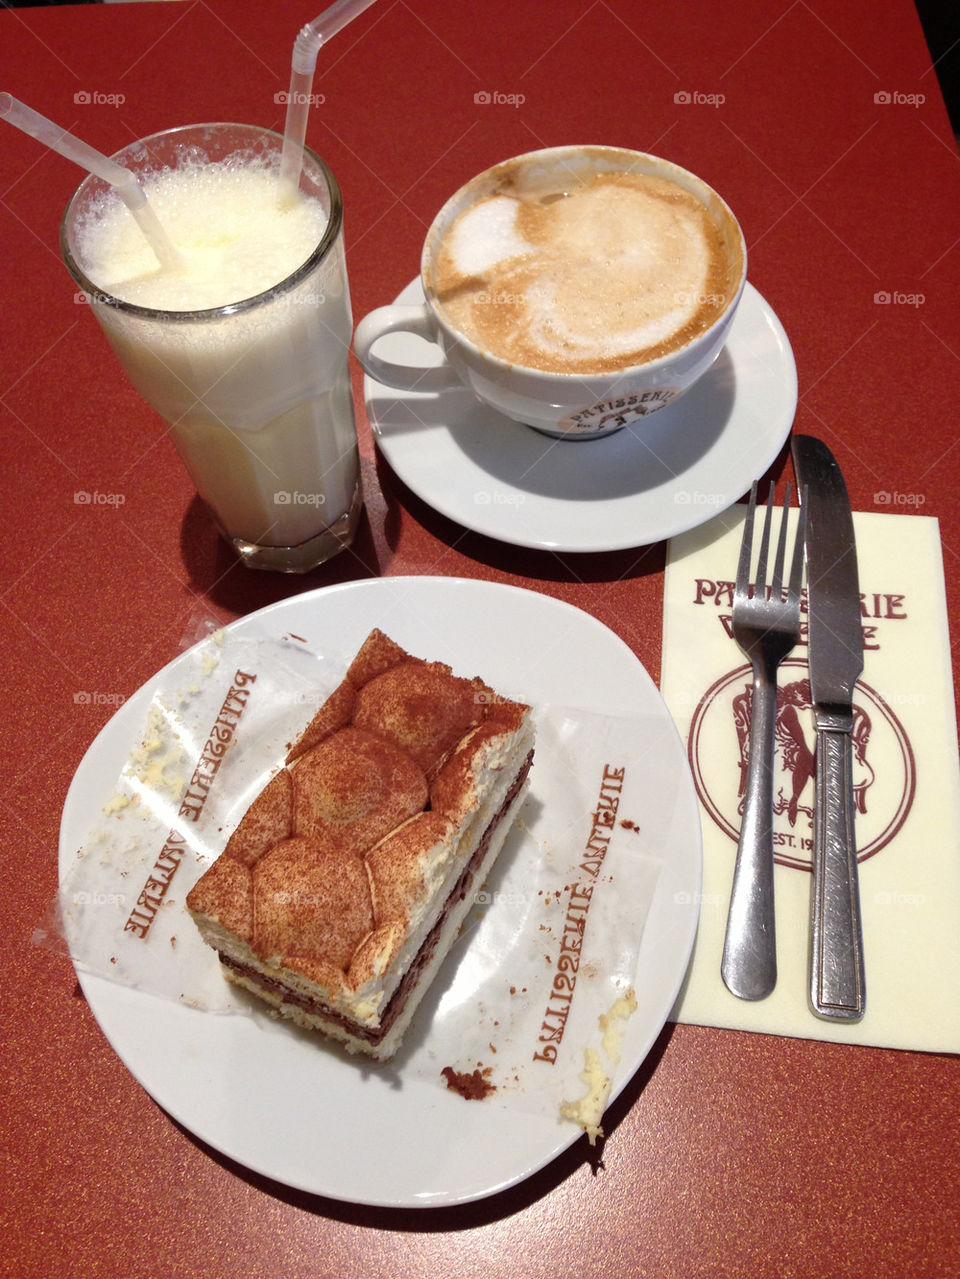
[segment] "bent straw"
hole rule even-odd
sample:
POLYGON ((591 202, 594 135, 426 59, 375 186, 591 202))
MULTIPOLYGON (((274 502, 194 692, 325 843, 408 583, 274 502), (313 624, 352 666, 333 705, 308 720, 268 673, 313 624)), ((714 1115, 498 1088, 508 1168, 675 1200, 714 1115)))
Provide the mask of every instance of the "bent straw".
POLYGON ((66 132, 53 122, 3 91, 0 95, 0 117, 59 154, 79 165, 114 187, 135 218, 140 228, 156 255, 162 267, 175 268, 181 262, 176 251, 158 220, 134 174, 116 163, 80 139, 66 132))
POLYGON ((337 0, 327 10, 301 29, 294 43, 292 58, 290 89, 288 96, 280 175, 288 199, 298 190, 301 169, 309 103, 319 49, 357 16, 372 4, 375 0, 337 0))

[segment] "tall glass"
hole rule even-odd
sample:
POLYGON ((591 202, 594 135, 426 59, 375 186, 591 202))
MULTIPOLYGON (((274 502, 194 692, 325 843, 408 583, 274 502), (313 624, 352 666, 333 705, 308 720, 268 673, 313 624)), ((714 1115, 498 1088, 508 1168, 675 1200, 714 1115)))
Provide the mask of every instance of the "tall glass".
MULTIPOLYGON (((226 539, 249 567, 303 573, 326 560, 352 542, 362 505, 357 444, 348 359, 352 321, 344 251, 342 198, 336 179, 318 155, 305 148, 300 191, 319 200, 328 216, 325 230, 307 260, 273 288, 215 308, 191 311, 158 310, 112 297, 88 277, 78 255, 78 230, 109 187, 93 175, 84 180, 71 200, 61 226, 61 250, 68 269, 86 296, 132 384, 169 424, 177 452, 226 539)), ((134 142, 112 158, 140 176, 176 165, 184 156, 215 162, 238 153, 279 158, 283 137, 260 127, 230 123, 209 123, 174 129, 134 142)))

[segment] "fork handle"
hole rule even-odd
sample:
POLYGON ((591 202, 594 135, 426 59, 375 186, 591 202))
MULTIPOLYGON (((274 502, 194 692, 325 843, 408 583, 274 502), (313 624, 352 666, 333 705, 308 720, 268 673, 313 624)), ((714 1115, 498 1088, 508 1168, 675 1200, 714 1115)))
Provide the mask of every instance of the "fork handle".
POLYGON ((810 997, 813 1011, 822 1018, 852 1022, 858 1021, 864 1016, 866 1000, 862 931, 859 901, 858 872, 854 825, 854 799, 852 773, 852 744, 849 729, 817 720, 816 799, 814 831, 810 997))
POLYGON ((774 745, 777 695, 776 682, 765 675, 755 674, 752 695, 745 802, 737 853, 721 968, 724 983, 734 995, 747 1000, 759 1000, 770 994, 776 984, 777 974, 774 901, 774 867, 772 825, 774 745))

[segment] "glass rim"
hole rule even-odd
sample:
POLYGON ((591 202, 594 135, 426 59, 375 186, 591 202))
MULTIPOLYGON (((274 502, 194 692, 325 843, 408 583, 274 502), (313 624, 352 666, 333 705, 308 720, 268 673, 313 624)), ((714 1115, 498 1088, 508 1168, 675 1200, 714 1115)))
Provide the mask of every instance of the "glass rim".
MULTIPOLYGON (((71 197, 61 219, 59 241, 62 258, 69 272, 82 291, 102 304, 129 315, 147 319, 195 323, 242 314, 290 292, 312 273, 328 255, 342 230, 343 206, 341 190, 332 170, 312 148, 304 144, 304 152, 318 168, 326 183, 330 201, 329 217, 324 232, 315 248, 302 264, 276 284, 250 297, 216 307, 191 310, 172 310, 144 306, 119 298, 93 283, 75 258, 69 244, 67 226, 76 202, 90 185, 101 180, 90 174, 83 179, 71 197)), ((228 121, 212 121, 175 127, 145 136, 123 147, 110 158, 115 160, 138 144, 146 144, 198 129, 246 129, 283 142, 283 135, 265 127, 228 121)))

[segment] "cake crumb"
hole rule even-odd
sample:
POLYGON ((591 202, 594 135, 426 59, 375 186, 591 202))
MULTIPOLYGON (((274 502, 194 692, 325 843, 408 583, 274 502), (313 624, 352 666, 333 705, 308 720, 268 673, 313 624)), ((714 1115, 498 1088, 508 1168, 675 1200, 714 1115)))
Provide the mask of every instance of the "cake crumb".
POLYGON ((616 1000, 606 1014, 599 1016, 599 1026, 603 1034, 602 1044, 604 1052, 613 1065, 620 1061, 620 1042, 624 1032, 623 1028, 618 1028, 613 1024, 618 1021, 623 1022, 638 1008, 634 990, 630 986, 625 994, 616 1000))
POLYGON ((586 1094, 575 1101, 563 1101, 560 1105, 560 1115, 579 1125, 586 1133, 591 1146, 596 1145, 597 1138, 605 1135, 600 1122, 609 1096, 612 1080, 603 1070, 598 1051, 588 1047, 585 1051, 585 1066, 579 1077, 587 1088, 586 1094))
POLYGON ((496 1090, 496 1086, 487 1079, 478 1067, 469 1073, 457 1071, 450 1065, 442 1069, 440 1073, 444 1077, 448 1089, 455 1092, 466 1100, 478 1100, 484 1098, 496 1090))
MULTIPOLYGON (((579 1125, 586 1133, 591 1146, 596 1145, 597 1138, 604 1135, 601 1121, 612 1086, 612 1078, 604 1068, 599 1051, 588 1046, 585 1050, 585 1066, 579 1077, 587 1089, 584 1096, 574 1101, 562 1101, 559 1108, 561 1116, 579 1125)), ((620 1043, 624 1029, 614 1024, 625 1020, 638 1008, 634 989, 630 986, 611 1006, 609 1010, 598 1018, 598 1025, 603 1034, 602 1050, 610 1065, 616 1065, 620 1059, 620 1043)))

